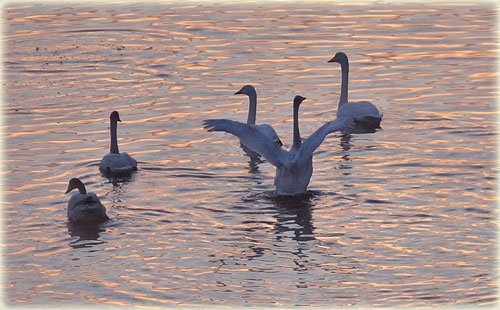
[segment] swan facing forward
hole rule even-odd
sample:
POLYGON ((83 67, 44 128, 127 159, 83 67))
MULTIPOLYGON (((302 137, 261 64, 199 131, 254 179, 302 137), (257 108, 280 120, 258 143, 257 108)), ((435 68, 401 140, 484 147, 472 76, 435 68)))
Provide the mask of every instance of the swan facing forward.
POLYGON ((72 195, 68 203, 67 210, 67 215, 70 222, 77 223, 101 223, 110 219, 106 214, 106 210, 95 193, 87 193, 84 185, 79 178, 72 178, 69 182, 68 187, 65 193, 66 194, 74 189, 78 189, 79 192, 72 195))
POLYGON ((352 102, 348 102, 348 84, 349 64, 347 55, 342 52, 337 52, 333 58, 327 62, 338 62, 341 66, 342 77, 341 84, 341 91, 337 113, 337 118, 346 117, 350 117, 354 118, 356 125, 351 132, 374 132, 376 128, 380 128, 380 124, 382 119, 382 115, 375 105, 367 101, 352 102))
POLYGON ((104 156, 99 164, 99 168, 103 173, 108 174, 129 174, 136 170, 137 170, 137 161, 125 152, 121 153, 119 151, 117 137, 117 122, 120 121, 121 122, 119 114, 117 111, 113 111, 110 115, 110 134, 111 138, 110 145, 110 153, 104 156))
POLYGON ((353 122, 352 118, 344 118, 329 122, 322 126, 306 139, 301 142, 298 120, 298 113, 300 105, 305 98, 300 96, 295 96, 293 104, 293 145, 289 151, 285 151, 271 139, 260 131, 254 126, 235 121, 224 119, 211 119, 203 121, 203 127, 209 131, 222 131, 230 133, 238 137, 243 144, 247 147, 261 155, 270 163, 276 167, 276 173, 274 182, 275 186, 274 194, 280 196, 297 195, 305 193, 313 172, 313 162, 312 164, 313 153, 325 139, 328 134, 336 131, 349 130, 353 122))
MULTIPOLYGON (((255 88, 251 85, 244 85, 241 89, 236 92, 235 95, 240 94, 246 94, 249 98, 249 108, 247 120, 247 124, 255 126, 259 130, 265 135, 275 142, 280 147, 283 145, 277 134, 273 128, 269 124, 264 124, 256 125, 257 94, 255 88)), ((249 149, 242 143, 241 144, 242 149, 251 157, 257 157, 260 155, 249 149)))

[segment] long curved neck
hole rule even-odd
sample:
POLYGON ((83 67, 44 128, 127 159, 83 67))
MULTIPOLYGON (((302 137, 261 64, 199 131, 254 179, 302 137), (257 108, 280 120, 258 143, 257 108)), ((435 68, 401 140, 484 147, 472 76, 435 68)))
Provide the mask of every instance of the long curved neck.
POLYGON ((110 153, 120 154, 119 153, 119 151, 117 139, 117 120, 112 120, 114 119, 111 120, 110 129, 111 140, 110 147, 110 153))
POLYGON ((339 102, 339 108, 344 104, 348 102, 348 80, 349 68, 349 64, 347 58, 340 63, 341 67, 342 78, 341 83, 341 92, 339 102))
POLYGON ((256 92, 251 92, 248 94, 249 100, 249 110, 248 114, 247 123, 248 124, 254 125, 256 122, 256 112, 257 100, 257 96, 256 92))
POLYGON ((87 192, 85 187, 83 183, 80 184, 79 183, 77 188, 80 194, 86 194, 87 192))
POLYGON ((301 141, 299 127, 299 122, 298 118, 299 118, 298 114, 299 110, 299 106, 298 104, 294 104, 293 109, 293 144, 292 148, 299 148, 301 145, 301 141))

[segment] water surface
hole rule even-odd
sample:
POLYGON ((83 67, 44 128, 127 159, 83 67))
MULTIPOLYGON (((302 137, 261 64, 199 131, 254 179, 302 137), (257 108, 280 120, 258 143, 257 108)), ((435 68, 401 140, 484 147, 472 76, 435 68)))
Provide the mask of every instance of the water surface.
POLYGON ((496 301, 496 212, 495 208, 496 140, 496 9, 491 4, 290 4, 284 4, 226 3, 75 5, 10 4, 4 8, 4 169, 3 238, 6 303, 13 305, 66 304, 140 305, 325 306, 396 306, 493 305, 496 301), (291 107, 294 94, 307 97, 301 108, 301 132, 304 137, 335 116, 340 86, 340 67, 327 62, 339 50, 350 56, 350 99, 373 101, 384 114, 381 132, 351 136, 348 141, 333 133, 316 152, 309 196, 296 201, 272 199, 274 168, 268 163, 251 163, 232 135, 205 132, 201 127, 202 119, 220 117, 245 121, 247 110, 247 98, 233 95, 243 84, 252 83, 259 93, 258 122, 272 124, 287 147, 291 146, 291 107), (80 177, 107 207, 111 221, 97 230, 87 231, 68 226, 65 207, 70 195, 63 195, 69 178, 80 177), (100 175, 97 164, 109 148, 108 117, 112 110, 120 111, 122 121, 118 129, 120 148, 139 160, 139 170, 131 179, 114 182, 100 175))

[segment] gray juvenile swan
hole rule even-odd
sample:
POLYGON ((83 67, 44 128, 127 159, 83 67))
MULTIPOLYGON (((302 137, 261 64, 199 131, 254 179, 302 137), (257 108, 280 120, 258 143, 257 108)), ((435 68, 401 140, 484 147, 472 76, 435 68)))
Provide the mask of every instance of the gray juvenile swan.
MULTIPOLYGON (((269 124, 264 124, 256 125, 257 94, 255 88, 251 85, 245 85, 239 90, 235 94, 246 94, 249 98, 249 109, 247 119, 247 125, 253 125, 265 135, 277 143, 277 145, 281 147, 283 145, 277 134, 273 128, 269 124)), ((250 156, 257 157, 259 155, 246 147, 242 142, 241 146, 246 153, 250 156)))
POLYGON ((84 185, 79 178, 72 178, 69 182, 68 187, 65 193, 66 194, 74 189, 78 189, 78 193, 73 194, 68 202, 67 211, 68 220, 73 223, 101 223, 110 219, 106 214, 106 210, 95 193, 87 193, 84 185))
POLYGON ((270 163, 276 167, 276 173, 274 182, 275 188, 274 194, 279 196, 284 195, 297 195, 306 193, 309 182, 313 172, 313 153, 330 133, 337 131, 348 130, 353 123, 353 119, 347 117, 328 122, 322 126, 306 139, 301 141, 299 129, 298 116, 299 106, 305 98, 300 96, 295 96, 293 103, 293 144, 289 152, 284 150, 271 139, 260 131, 254 126, 235 121, 224 119, 211 119, 203 121, 203 127, 209 131, 222 131, 227 132, 239 137, 240 141, 249 148, 261 155, 270 163))
POLYGON ((341 91, 337 113, 337 118, 346 117, 353 117, 356 123, 356 129, 352 129, 355 131, 359 131, 364 129, 368 132, 373 132, 376 128, 380 128, 380 123, 382 119, 382 115, 375 105, 367 101, 352 102, 348 102, 348 84, 349 64, 347 55, 342 52, 337 52, 333 58, 327 62, 338 62, 341 66, 342 77, 341 84, 341 91))
POLYGON ((120 121, 121 122, 119 114, 117 111, 113 111, 110 115, 110 134, 111 138, 110 145, 110 153, 104 156, 101 161, 99 165, 99 169, 104 173, 109 174, 129 174, 137 169, 137 162, 131 156, 124 152, 120 153, 118 148, 117 133, 117 122, 120 121))

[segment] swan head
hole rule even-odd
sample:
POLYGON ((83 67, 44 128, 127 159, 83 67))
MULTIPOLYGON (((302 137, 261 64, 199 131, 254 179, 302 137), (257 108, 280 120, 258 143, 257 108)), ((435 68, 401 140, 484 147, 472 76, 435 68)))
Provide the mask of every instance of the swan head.
POLYGON ((299 95, 298 95, 296 97, 295 95, 293 102, 295 107, 296 106, 300 106, 300 105, 306 98, 299 95))
POLYGON ((65 193, 66 194, 73 190, 74 189, 78 189, 80 194, 86 194, 86 190, 84 185, 80 179, 78 178, 72 178, 69 182, 67 189, 65 193))
POLYGON ((347 62, 348 59, 346 54, 343 52, 337 52, 333 58, 328 61, 329 62, 333 62, 342 63, 347 62))
POLYGON ((118 112, 117 111, 113 111, 110 115, 110 119, 113 123, 113 121, 117 122, 115 121, 120 121, 121 123, 121 120, 118 112))
POLYGON ((236 94, 234 95, 239 94, 244 94, 248 96, 254 95, 254 96, 256 95, 256 91, 254 87, 251 85, 244 85, 241 89, 234 93, 236 94))

